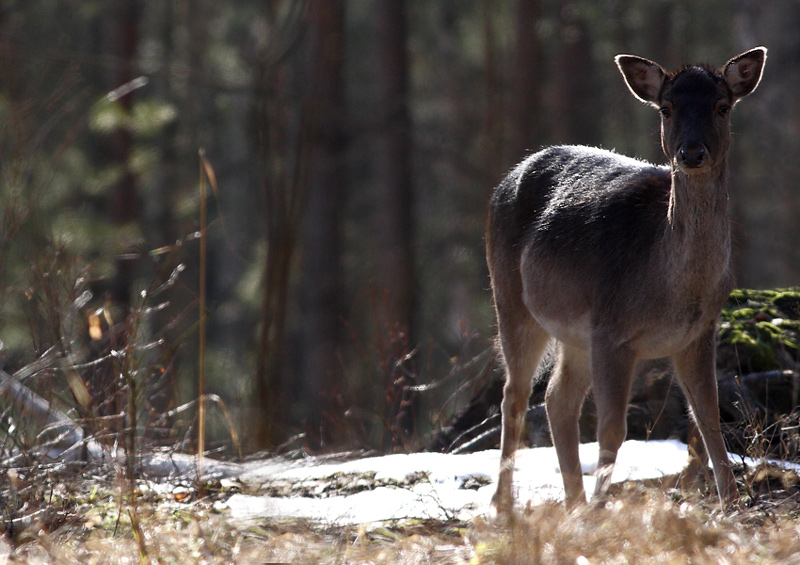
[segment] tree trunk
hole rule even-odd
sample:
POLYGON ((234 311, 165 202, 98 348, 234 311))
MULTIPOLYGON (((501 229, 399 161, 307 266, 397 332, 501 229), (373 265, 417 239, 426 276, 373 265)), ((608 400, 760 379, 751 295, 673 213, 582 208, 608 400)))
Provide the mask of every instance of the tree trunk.
POLYGON ((592 48, 589 35, 590 30, 580 12, 580 4, 573 0, 560 0, 559 5, 559 23, 560 41, 558 59, 558 70, 555 81, 552 121, 553 140, 558 143, 571 144, 597 145, 602 141, 601 137, 600 118, 596 109, 602 106, 597 88, 592 63, 592 48))
MULTIPOLYGON (((290 127, 282 105, 282 99, 291 98, 288 94, 289 87, 279 79, 282 73, 269 67, 269 61, 265 58, 260 63, 257 87, 256 114, 264 167, 264 191, 267 252, 264 267, 262 304, 253 412, 255 423, 254 446, 261 449, 273 447, 286 439, 288 411, 287 361, 286 357, 288 316, 293 265, 304 209, 305 179, 303 174, 309 165, 308 158, 307 127, 300 125, 298 134, 290 135, 290 127)), ((308 113, 300 110, 297 119, 302 124, 306 123, 308 113)))
POLYGON ((540 9, 539 0, 518 0, 516 7, 516 43, 514 49, 513 68, 511 72, 511 91, 512 99, 510 104, 511 142, 511 157, 513 162, 518 162, 527 154, 536 149, 535 143, 538 131, 536 120, 539 102, 538 84, 541 73, 539 59, 540 49, 536 27, 540 9))
MULTIPOLYGON (((127 127, 120 127, 113 135, 111 142, 112 161, 122 167, 123 173, 113 190, 108 205, 109 216, 114 225, 121 226, 136 221, 139 217, 139 210, 136 178, 129 166, 133 143, 131 130, 127 127)), ((116 55, 119 62, 113 85, 114 89, 131 82, 135 77, 135 58, 139 35, 138 29, 142 11, 142 6, 138 0, 123 0, 118 3, 113 36, 116 40, 116 55)), ((130 295, 135 266, 130 258, 123 257, 117 260, 117 271, 111 287, 112 300, 127 314, 130 307, 130 295)), ((131 112, 133 104, 133 93, 121 97, 118 101, 127 115, 131 112)))
POLYGON ((307 410, 306 429, 308 447, 313 450, 326 449, 336 443, 337 429, 342 423, 339 402, 342 389, 343 368, 340 356, 344 317, 341 268, 342 240, 340 231, 342 211, 344 207, 343 160, 345 141, 342 122, 344 109, 342 75, 344 27, 344 0, 313 0, 308 4, 313 36, 314 86, 312 91, 311 160, 302 262, 303 288, 303 359, 300 376, 301 394, 307 410))
POLYGON ((379 124, 375 147, 378 199, 377 228, 378 242, 378 282, 380 294, 378 298, 379 331, 383 332, 383 362, 385 385, 385 426, 383 449, 388 450, 412 435, 414 427, 413 403, 408 387, 411 383, 411 373, 403 363, 413 345, 413 326, 415 306, 414 293, 415 282, 413 240, 413 192, 410 167, 411 142, 408 103, 408 66, 405 0, 384 0, 376 5, 376 25, 379 39, 377 52, 378 60, 376 81, 379 91, 379 124))

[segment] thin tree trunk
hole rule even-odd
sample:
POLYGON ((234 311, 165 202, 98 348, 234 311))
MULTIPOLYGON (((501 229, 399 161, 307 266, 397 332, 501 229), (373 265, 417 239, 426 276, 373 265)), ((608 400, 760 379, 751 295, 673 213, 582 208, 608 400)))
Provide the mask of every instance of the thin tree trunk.
POLYGON ((603 103, 598 98, 599 93, 596 88, 591 64, 587 64, 592 60, 592 46, 589 35, 590 31, 580 11, 580 3, 574 0, 559 0, 559 40, 558 68, 553 102, 552 121, 553 140, 558 143, 569 143, 595 145, 602 143, 600 121, 596 108, 603 103))
POLYGON ((408 387, 411 383, 413 372, 404 365, 412 346, 415 305, 414 294, 415 281, 414 260, 413 192, 410 164, 411 141, 408 102, 408 57, 406 48, 407 34, 405 0, 386 0, 376 4, 376 24, 378 35, 378 60, 376 81, 378 86, 380 107, 379 126, 375 149, 378 197, 377 229, 379 254, 378 263, 379 302, 380 330, 384 332, 383 352, 386 432, 383 443, 384 450, 400 444, 413 433, 414 425, 413 403, 408 387))
POLYGON ((535 144, 538 132, 536 116, 540 99, 538 87, 541 72, 539 60, 540 50, 536 26, 540 11, 539 0, 517 0, 516 11, 516 29, 517 33, 511 77, 511 90, 512 100, 510 104, 511 124, 511 157, 514 162, 521 160, 526 154, 536 149, 535 144))
MULTIPOLYGON (((133 141, 130 129, 122 126, 113 134, 111 149, 113 161, 122 167, 123 172, 111 195, 108 207, 109 216, 114 225, 122 226, 136 220, 139 216, 137 180, 129 165, 133 141)), ((135 78, 135 57, 139 39, 139 26, 142 10, 142 6, 138 0, 120 0, 117 5, 114 37, 118 40, 116 47, 119 64, 112 88, 117 88, 130 82, 135 78)), ((119 258, 117 262, 117 272, 112 283, 112 299, 127 313, 130 306, 130 292, 135 266, 129 258, 119 258)), ((133 94, 129 93, 119 99, 119 103, 126 113, 130 113, 133 103, 133 94)))
POLYGON ((259 82, 258 120, 266 133, 262 134, 263 160, 267 167, 264 190, 266 207, 267 251, 264 270, 261 323, 258 354, 254 410, 256 422, 254 440, 258 448, 273 447, 285 439, 288 415, 287 404, 286 361, 288 310, 291 286, 290 281, 305 202, 306 181, 304 173, 308 166, 307 113, 301 111, 299 132, 295 137, 287 134, 288 127, 280 110, 282 85, 275 86, 270 68, 262 67, 259 82))
POLYGON ((314 0, 308 3, 313 35, 314 85, 312 93, 311 162, 306 214, 302 269, 303 275, 303 359, 300 377, 302 400, 307 408, 306 428, 308 448, 316 450, 332 447, 342 422, 340 396, 343 386, 343 370, 340 356, 344 317, 341 268, 342 240, 340 229, 344 200, 343 157, 345 141, 342 122, 344 109, 342 74, 344 19, 344 0, 314 0))

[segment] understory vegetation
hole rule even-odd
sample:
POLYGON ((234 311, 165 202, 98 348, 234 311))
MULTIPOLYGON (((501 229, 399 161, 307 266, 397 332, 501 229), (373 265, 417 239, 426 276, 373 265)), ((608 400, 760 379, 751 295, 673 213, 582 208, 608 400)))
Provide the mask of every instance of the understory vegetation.
MULTIPOLYGON (((191 420, 169 430, 149 425, 160 420, 138 395, 127 401, 135 386, 150 389, 149 379, 158 379, 159 371, 149 368, 141 381, 124 380, 115 394, 121 395, 116 414, 102 416, 83 413, 74 381, 66 378, 59 394, 51 395, 49 425, 31 417, 25 403, 4 402, 2 475, 0 481, 0 558, 10 563, 248 563, 279 562, 308 563, 753 563, 800 563, 800 479, 795 471, 768 464, 736 470, 742 500, 739 506, 725 514, 719 509, 709 476, 700 491, 678 489, 676 477, 617 485, 609 497, 570 511, 557 502, 521 508, 510 527, 498 528, 481 516, 470 522, 415 520, 349 526, 300 520, 266 519, 232 520, 222 504, 235 493, 260 494, 238 479, 200 480, 189 465, 176 480, 144 468, 144 454, 169 460, 178 445, 191 451, 195 429, 191 420), (55 413, 83 431, 84 453, 75 454, 63 446, 65 435, 52 432, 65 420, 52 420, 55 413), (139 457, 140 466, 131 466, 123 455, 129 447, 139 457), (174 446, 166 451, 159 445, 158 436, 174 439, 160 442, 174 446), (127 409, 140 415, 132 422, 125 417, 127 409), (175 443, 176 432, 187 440, 175 443)), ((795 288, 766 291, 736 290, 722 315, 720 354, 734 356, 750 370, 783 374, 797 363, 796 318, 800 295, 795 288)), ((764 441, 766 420, 753 418, 737 437, 748 442, 748 453, 757 457, 776 452, 764 441)), ((773 414, 776 405, 766 396, 763 404, 774 408, 759 414, 779 423, 784 445, 796 444, 795 413, 773 414)), ((314 497, 313 493, 288 483, 269 496, 314 497)), ((355 486, 338 479, 332 496, 350 493, 355 486)), ((358 477, 358 489, 377 488, 367 477, 358 477)), ((779 450, 784 459, 793 459, 794 448, 779 450)), ((65 370, 88 371, 83 365, 61 365, 65 370)), ((109 353, 99 359, 109 362, 116 357, 109 353)))

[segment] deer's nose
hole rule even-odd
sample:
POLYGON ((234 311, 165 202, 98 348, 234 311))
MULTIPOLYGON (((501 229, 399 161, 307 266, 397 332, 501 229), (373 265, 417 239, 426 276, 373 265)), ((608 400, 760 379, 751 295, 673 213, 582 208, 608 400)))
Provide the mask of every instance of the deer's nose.
POLYGON ((707 152, 705 146, 701 144, 696 145, 685 145, 680 148, 679 155, 680 164, 686 168, 697 168, 703 165, 707 152))

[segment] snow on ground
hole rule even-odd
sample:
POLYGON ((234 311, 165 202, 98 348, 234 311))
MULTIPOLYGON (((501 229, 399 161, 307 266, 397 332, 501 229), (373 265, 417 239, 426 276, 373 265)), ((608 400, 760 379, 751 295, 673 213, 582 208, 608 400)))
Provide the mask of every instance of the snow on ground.
MULTIPOLYGON (((241 481, 251 484, 314 484, 315 480, 344 475, 344 481, 359 481, 358 476, 366 474, 377 487, 347 495, 322 496, 322 486, 318 487, 320 496, 255 496, 235 494, 219 507, 228 510, 232 519, 273 518, 302 518, 334 525, 346 525, 412 518, 425 519, 454 519, 466 520, 488 513, 499 464, 499 449, 468 454, 414 453, 365 458, 341 463, 310 463, 278 461, 248 465, 241 481)), ((620 449, 611 482, 657 478, 680 473, 688 461, 687 445, 675 440, 658 441, 627 441, 620 449)), ((554 448, 534 448, 517 451, 515 485, 516 500, 521 504, 563 499, 563 488, 554 448)), ((598 447, 595 442, 580 445, 586 492, 594 491, 594 478, 591 474, 597 466, 598 447)), ((731 456, 735 463, 742 459, 737 456, 731 456)))

